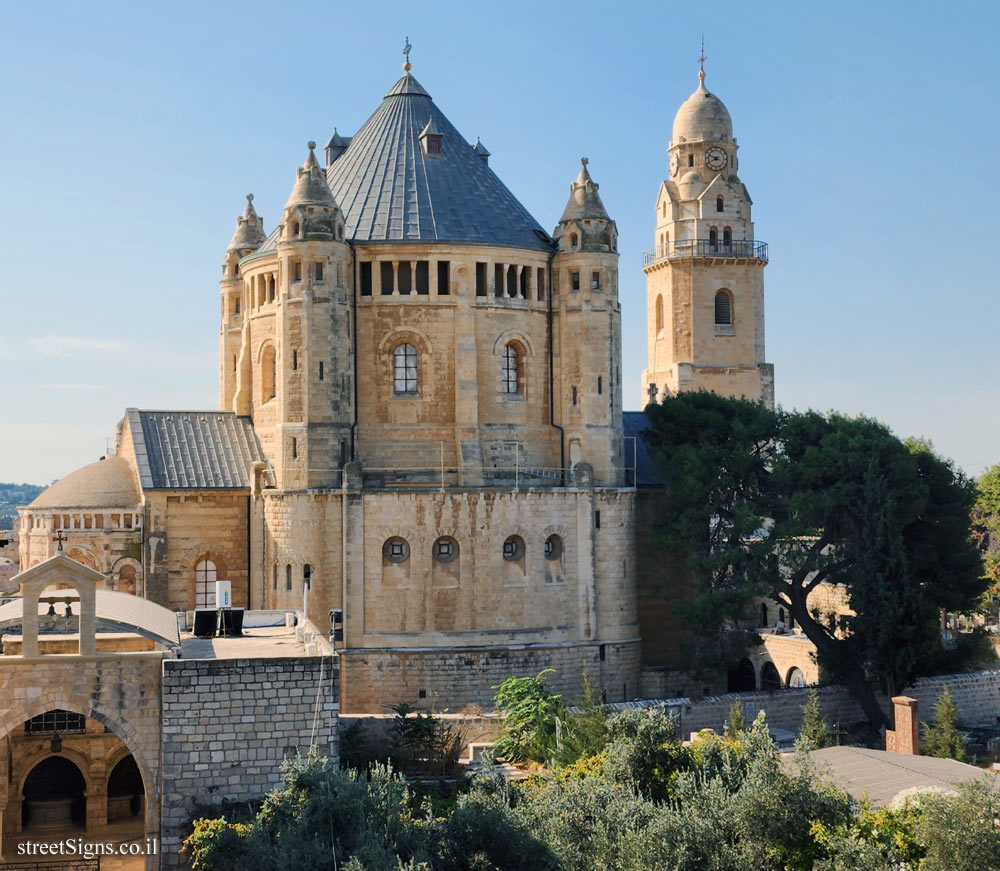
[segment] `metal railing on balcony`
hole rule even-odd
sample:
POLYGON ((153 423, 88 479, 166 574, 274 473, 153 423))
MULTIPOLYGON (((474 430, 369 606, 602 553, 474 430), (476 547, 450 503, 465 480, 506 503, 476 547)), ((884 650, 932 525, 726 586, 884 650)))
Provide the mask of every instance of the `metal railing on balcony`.
POLYGON ((768 260, 768 243, 756 240, 741 240, 725 241, 706 239, 693 240, 669 242, 658 246, 651 250, 644 252, 643 259, 644 267, 663 260, 679 258, 719 258, 750 259, 764 261, 768 260))

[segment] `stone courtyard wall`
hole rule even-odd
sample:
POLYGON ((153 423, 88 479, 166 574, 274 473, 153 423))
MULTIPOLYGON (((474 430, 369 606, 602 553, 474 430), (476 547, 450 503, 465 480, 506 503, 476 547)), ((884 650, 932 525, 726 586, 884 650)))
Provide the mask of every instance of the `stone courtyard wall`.
MULTIPOLYGON (((765 710, 769 726, 797 732, 802 722, 802 707, 807 699, 808 688, 772 692, 736 693, 708 697, 698 700, 687 698, 636 701, 613 705, 614 709, 661 706, 677 713, 681 720, 682 735, 705 728, 722 729, 727 720, 730 707, 736 701, 743 703, 746 719, 751 719, 761 710, 765 710)), ((933 707, 946 685, 958 709, 962 726, 997 725, 1000 714, 1000 670, 971 673, 922 678, 901 693, 918 699, 920 720, 927 721, 932 717, 933 707)), ((865 720, 864 714, 856 701, 842 685, 814 687, 818 694, 822 713, 828 724, 846 728, 865 720)), ((878 694, 879 701, 885 711, 892 710, 888 697, 878 694)))
POLYGON ((185 829, 197 807, 244 801, 261 797, 281 783, 280 766, 284 759, 299 753, 306 755, 314 744, 319 753, 336 759, 338 742, 337 659, 332 656, 215 660, 165 660, 163 676, 162 817, 162 869, 184 867, 179 853, 185 829))

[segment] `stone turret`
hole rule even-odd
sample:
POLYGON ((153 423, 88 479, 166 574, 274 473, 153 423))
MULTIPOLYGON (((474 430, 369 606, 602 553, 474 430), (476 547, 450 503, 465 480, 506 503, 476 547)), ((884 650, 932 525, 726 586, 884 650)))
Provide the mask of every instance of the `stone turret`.
POLYGON ((568 449, 567 461, 571 467, 584 460, 592 466, 597 484, 605 486, 620 485, 623 474, 623 443, 620 378, 621 338, 618 278, 617 226, 607 213, 599 194, 599 187, 589 174, 587 158, 582 158, 580 173, 570 187, 569 198, 553 237, 558 247, 553 264, 553 286, 559 290, 553 306, 557 311, 553 326, 559 352, 558 407, 568 449))

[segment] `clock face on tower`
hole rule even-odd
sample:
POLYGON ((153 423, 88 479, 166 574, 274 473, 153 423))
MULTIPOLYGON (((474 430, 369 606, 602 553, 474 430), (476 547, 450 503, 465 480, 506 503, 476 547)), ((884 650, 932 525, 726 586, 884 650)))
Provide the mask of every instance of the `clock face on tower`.
POLYGON ((723 148, 716 146, 712 146, 705 151, 705 162, 707 167, 714 171, 718 171, 724 168, 728 162, 728 157, 726 152, 723 148))
POLYGON ((669 165, 670 175, 672 176, 676 175, 679 169, 679 155, 675 152, 670 155, 669 161, 669 165))

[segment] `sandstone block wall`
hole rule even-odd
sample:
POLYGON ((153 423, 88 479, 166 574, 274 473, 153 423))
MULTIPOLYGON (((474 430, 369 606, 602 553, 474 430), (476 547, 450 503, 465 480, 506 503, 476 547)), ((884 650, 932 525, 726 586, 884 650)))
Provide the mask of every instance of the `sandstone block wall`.
POLYGON ((182 867, 179 852, 184 830, 197 806, 218 806, 226 802, 239 802, 260 797, 280 784, 280 766, 285 757, 308 753, 311 747, 336 760, 338 739, 337 664, 335 656, 220 660, 165 660, 163 674, 163 713, 162 868, 182 867))

